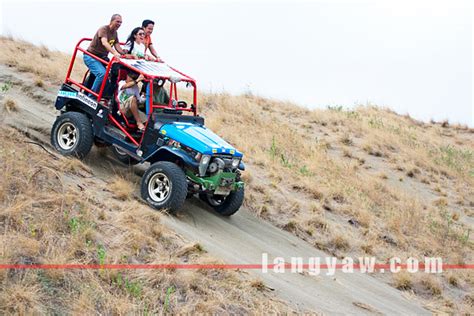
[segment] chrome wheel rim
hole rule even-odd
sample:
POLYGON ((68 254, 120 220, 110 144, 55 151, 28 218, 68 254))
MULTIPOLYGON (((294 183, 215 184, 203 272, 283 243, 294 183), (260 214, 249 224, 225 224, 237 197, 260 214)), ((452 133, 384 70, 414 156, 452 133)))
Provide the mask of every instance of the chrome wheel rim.
POLYGON ((151 178, 148 185, 148 191, 149 195, 154 201, 158 202, 162 202, 166 200, 169 196, 171 191, 172 185, 171 181, 169 179, 165 174, 161 173, 155 173, 151 178))
POLYGON ((72 123, 66 122, 60 128, 57 134, 57 138, 59 146, 63 149, 65 150, 69 150, 73 148, 76 144, 78 136, 78 133, 77 129, 72 123))

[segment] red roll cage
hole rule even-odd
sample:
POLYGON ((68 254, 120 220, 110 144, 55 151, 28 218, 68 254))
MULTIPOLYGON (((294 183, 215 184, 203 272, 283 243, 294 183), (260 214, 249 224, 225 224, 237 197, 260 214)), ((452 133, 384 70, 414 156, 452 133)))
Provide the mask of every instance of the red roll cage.
MULTIPOLYGON (((97 93, 86 87, 84 83, 88 72, 85 73, 81 83, 71 78, 72 71, 78 51, 79 51, 99 61, 106 66, 106 72, 104 78, 108 78, 112 65, 119 64, 144 76, 147 82, 152 83, 156 79, 162 79, 170 82, 169 101, 167 105, 161 104, 153 104, 153 84, 149 84, 149 92, 147 96, 147 112, 148 114, 147 125, 154 109, 170 109, 178 111, 192 112, 195 117, 197 114, 197 88, 196 81, 187 75, 165 64, 151 61, 142 61, 156 67, 160 64, 170 72, 161 74, 156 71, 148 71, 150 68, 139 69, 130 62, 138 60, 113 57, 110 61, 106 61, 89 52, 80 45, 84 42, 90 42, 92 38, 82 38, 76 45, 70 63, 65 80, 65 84, 73 84, 96 97, 98 104, 102 99, 107 80, 103 80, 99 92, 97 93), (190 108, 184 107, 180 107, 178 101, 178 90, 176 84, 179 82, 185 82, 192 85, 193 89, 193 104, 190 108), (179 77, 168 75, 172 72, 176 73, 179 77)), ((109 112, 109 118, 135 145, 139 146, 139 144, 121 124, 109 112)), ((143 139, 144 132, 141 138, 143 139)), ((122 45, 125 43, 119 43, 122 45)))

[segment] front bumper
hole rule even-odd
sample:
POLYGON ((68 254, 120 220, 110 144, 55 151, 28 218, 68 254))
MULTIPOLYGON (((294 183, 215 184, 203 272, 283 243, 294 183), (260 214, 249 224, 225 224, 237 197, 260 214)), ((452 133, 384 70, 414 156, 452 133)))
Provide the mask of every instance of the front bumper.
POLYGON ((226 195, 244 186, 244 182, 240 181, 236 181, 237 174, 230 172, 222 172, 218 173, 213 176, 209 177, 199 177, 190 171, 188 171, 187 176, 195 183, 201 186, 204 191, 211 191, 215 194, 222 195, 226 195))

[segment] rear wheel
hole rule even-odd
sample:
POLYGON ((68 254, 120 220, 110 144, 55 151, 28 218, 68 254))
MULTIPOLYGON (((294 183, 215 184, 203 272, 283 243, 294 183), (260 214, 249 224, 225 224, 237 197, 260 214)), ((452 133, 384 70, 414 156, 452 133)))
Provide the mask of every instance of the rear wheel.
POLYGON ((112 146, 112 149, 113 153, 117 160, 118 160, 124 164, 129 165, 134 165, 138 163, 140 161, 130 156, 125 152, 119 148, 115 146, 112 146))
POLYGON ((186 177, 182 169, 172 162, 167 162, 163 161, 152 164, 143 176, 141 184, 141 197, 145 200, 153 207, 160 210, 163 209, 167 209, 173 212, 181 208, 187 196, 187 182, 186 177))
POLYGON ((53 125, 51 133, 51 144, 62 154, 66 156, 74 156, 83 159, 89 152, 93 143, 93 135, 91 122, 85 114, 76 112, 67 112, 57 118, 53 125))
POLYGON ((239 210, 243 203, 244 199, 244 189, 243 187, 231 192, 228 196, 217 195, 203 194, 199 195, 200 199, 204 201, 212 207, 218 213, 224 216, 230 216, 234 214, 239 210))

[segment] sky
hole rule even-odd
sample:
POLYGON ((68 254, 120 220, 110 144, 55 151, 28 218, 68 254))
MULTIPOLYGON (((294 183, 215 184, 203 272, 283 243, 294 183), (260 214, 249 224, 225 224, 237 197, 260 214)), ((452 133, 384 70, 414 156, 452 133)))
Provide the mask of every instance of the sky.
POLYGON ((92 37, 99 26, 108 24, 111 14, 120 13, 124 21, 119 31, 119 38, 124 41, 133 28, 140 25, 143 19, 150 19, 156 22, 153 40, 159 54, 166 62, 196 79, 201 90, 208 92, 251 93, 274 99, 287 100, 311 108, 322 108, 339 105, 349 108, 358 104, 377 104, 425 121, 446 119, 474 127, 472 64, 473 42, 472 6, 470 1, 460 0, 442 1, 408 0, 323 0, 305 1, 301 0, 171 1, 44 1, 0 0, 0 33, 71 53, 76 42, 83 37, 92 37))

